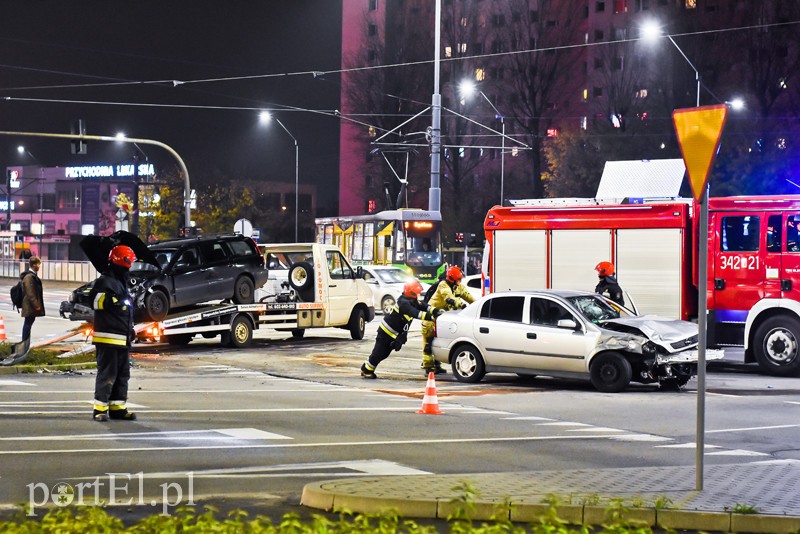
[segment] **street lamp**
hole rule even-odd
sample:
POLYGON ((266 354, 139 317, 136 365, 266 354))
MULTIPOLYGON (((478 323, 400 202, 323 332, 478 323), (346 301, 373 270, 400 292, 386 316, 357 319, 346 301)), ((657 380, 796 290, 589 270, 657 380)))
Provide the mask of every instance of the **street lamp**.
POLYGON ((267 111, 262 111, 259 116, 261 122, 266 123, 270 122, 273 118, 291 138, 293 140, 295 148, 295 242, 298 242, 298 217, 299 195, 299 148, 298 141, 286 127, 277 117, 273 117, 271 113, 267 111))
POLYGON ((700 107, 700 90, 701 86, 700 75, 698 70, 669 34, 664 33, 661 28, 656 22, 651 20, 644 23, 641 27, 641 36, 645 41, 652 42, 663 36, 667 37, 669 40, 675 47, 693 70, 695 74, 696 84, 696 107, 700 107))
POLYGON ((502 206, 504 202, 504 166, 505 144, 505 129, 504 116, 498 111, 496 107, 486 95, 483 91, 479 90, 472 80, 464 80, 459 85, 459 90, 462 96, 466 98, 476 93, 477 92, 482 96, 495 112, 495 118, 500 119, 501 123, 501 173, 500 196, 500 205, 502 206))

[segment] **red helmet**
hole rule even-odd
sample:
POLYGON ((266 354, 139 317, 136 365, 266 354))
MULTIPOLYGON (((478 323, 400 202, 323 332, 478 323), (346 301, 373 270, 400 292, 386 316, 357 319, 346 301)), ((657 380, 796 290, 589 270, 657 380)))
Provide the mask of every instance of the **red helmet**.
POLYGON ((600 277, 613 275, 615 271, 615 268, 613 264, 607 261, 599 262, 595 268, 595 269, 600 277))
POLYGON ((404 286, 403 294, 408 297, 416 299, 423 292, 423 287, 419 281, 414 279, 407 282, 404 286))
POLYGON ((117 245, 109 252, 109 263, 125 268, 130 268, 136 259, 135 253, 133 251, 130 247, 123 245, 117 245))
POLYGON ((460 282, 463 277, 463 273, 458 266, 453 266, 447 269, 446 276, 446 280, 452 283, 456 283, 460 282))

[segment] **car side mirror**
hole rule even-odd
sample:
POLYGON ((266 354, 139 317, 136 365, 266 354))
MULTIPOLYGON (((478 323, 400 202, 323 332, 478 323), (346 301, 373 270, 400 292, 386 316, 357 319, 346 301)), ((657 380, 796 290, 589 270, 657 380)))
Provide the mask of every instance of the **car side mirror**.
POLYGON ((564 328, 568 329, 577 330, 578 326, 576 322, 572 319, 560 319, 557 323, 557 327, 560 328, 564 328))
POLYGON ((364 272, 362 267, 361 266, 357 266, 355 270, 355 278, 358 279, 363 279, 364 277, 364 272))

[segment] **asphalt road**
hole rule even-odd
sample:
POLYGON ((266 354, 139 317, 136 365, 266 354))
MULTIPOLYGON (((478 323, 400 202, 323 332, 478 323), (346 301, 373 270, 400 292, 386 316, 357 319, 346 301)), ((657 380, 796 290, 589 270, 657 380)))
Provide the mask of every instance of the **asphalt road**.
MULTIPOLYGON (((693 465, 695 460, 696 381, 691 381, 683 392, 660 392, 656 387, 636 385, 619 394, 597 393, 588 383, 542 378, 526 381, 512 375, 490 375, 478 385, 460 384, 449 374, 437 377, 437 396, 444 416, 418 415, 426 379, 419 367, 421 345, 417 323, 406 346, 379 367, 380 381, 361 380, 357 370, 371 348, 378 321, 374 321, 363 341, 352 341, 345 330, 320 329, 297 341, 286 334, 259 329, 252 347, 241 350, 222 348, 216 340, 199 340, 181 348, 153 345, 137 346, 129 399, 140 420, 99 424, 90 419, 94 372, 46 372, 22 375, 0 375, 0 420, 10 423, 0 425, 0 505, 10 508, 22 502, 34 512, 59 499, 111 502, 135 513, 161 512, 164 504, 211 504, 282 512, 294 509, 306 482, 368 474, 394 475, 417 473, 463 474, 502 471, 693 465)), ((752 367, 735 364, 735 353, 731 363, 708 372, 706 403, 706 464, 738 463, 775 458, 800 458, 796 442, 800 401, 800 379, 767 377, 754 373, 752 367)), ((34 324, 34 343, 58 337, 75 325, 56 317, 60 288, 49 287, 46 296, 48 316, 34 324)), ((11 338, 22 326, 7 302, 7 289, 1 289, 0 309, 11 338)))

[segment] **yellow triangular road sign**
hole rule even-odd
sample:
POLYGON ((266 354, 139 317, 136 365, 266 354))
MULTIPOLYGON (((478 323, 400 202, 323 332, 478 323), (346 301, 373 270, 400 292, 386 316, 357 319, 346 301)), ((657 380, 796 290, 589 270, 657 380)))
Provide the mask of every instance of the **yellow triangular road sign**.
POLYGON ((723 104, 719 105, 674 110, 673 115, 673 121, 694 197, 698 202, 702 197, 705 191, 709 172, 717 151, 721 135, 727 115, 728 107, 723 104))

